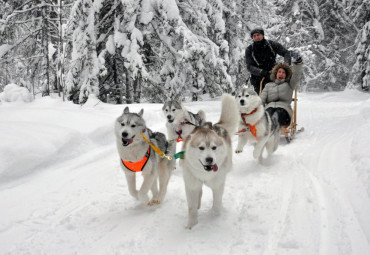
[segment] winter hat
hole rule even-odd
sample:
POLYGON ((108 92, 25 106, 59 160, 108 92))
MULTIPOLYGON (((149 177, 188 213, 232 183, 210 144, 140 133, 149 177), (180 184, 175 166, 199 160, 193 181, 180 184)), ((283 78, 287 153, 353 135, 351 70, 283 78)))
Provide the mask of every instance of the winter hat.
POLYGON ((260 27, 256 27, 258 28, 253 29, 250 33, 251 38, 253 38, 253 34, 257 33, 261 33, 260 34, 264 35, 264 30, 260 27))

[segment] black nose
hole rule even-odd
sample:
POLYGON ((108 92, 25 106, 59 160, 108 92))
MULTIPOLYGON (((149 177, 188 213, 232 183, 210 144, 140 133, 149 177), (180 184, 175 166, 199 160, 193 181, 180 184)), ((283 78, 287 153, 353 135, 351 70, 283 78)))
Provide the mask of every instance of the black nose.
POLYGON ((240 104, 243 105, 245 104, 245 102, 243 98, 241 101, 240 99, 240 104))
POLYGON ((122 137, 125 138, 129 135, 128 134, 127 132, 122 132, 122 137))
POLYGON ((171 115, 167 115, 167 119, 171 119, 171 115))
POLYGON ((211 164, 213 162, 213 158, 212 157, 208 157, 205 159, 206 163, 211 164))

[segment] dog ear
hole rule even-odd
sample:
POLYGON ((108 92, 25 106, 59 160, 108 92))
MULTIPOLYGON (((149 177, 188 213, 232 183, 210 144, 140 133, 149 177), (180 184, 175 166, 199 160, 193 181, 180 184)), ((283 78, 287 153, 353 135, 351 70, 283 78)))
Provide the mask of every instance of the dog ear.
POLYGON ((129 113, 129 108, 127 105, 124 109, 123 113, 125 114, 129 113))
POLYGON ((177 97, 176 101, 181 105, 182 103, 182 96, 180 93, 177 97))
POLYGON ((141 118, 143 115, 144 109, 141 109, 139 113, 138 114, 141 118))

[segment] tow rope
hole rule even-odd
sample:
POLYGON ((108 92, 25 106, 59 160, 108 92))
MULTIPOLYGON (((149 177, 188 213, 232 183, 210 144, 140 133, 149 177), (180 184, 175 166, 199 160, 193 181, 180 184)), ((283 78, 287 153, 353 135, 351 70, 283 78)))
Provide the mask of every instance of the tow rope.
POLYGON ((150 140, 146 137, 145 136, 143 132, 140 132, 140 133, 145 141, 149 144, 158 155, 162 158, 167 158, 168 160, 172 160, 172 157, 168 155, 167 155, 157 147, 149 141, 150 140))

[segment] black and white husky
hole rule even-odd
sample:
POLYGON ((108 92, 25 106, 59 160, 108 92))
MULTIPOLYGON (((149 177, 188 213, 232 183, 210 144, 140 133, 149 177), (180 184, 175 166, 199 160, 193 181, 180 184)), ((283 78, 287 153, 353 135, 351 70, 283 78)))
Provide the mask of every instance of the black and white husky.
POLYGON ((217 123, 213 125, 209 122, 195 128, 190 135, 185 138, 182 148, 185 153, 184 159, 180 161, 180 166, 182 167, 188 206, 188 221, 187 228, 190 229, 198 223, 198 210, 201 204, 202 190, 203 184, 211 188, 213 193, 213 210, 218 213, 222 207, 222 199, 227 173, 229 173, 232 167, 232 145, 230 136, 234 134, 239 120, 238 109, 232 96, 225 94, 222 99, 222 107, 220 119, 217 123))
POLYGON ((158 148, 163 152, 167 154, 173 155, 176 149, 176 143, 169 143, 163 133, 153 132, 147 128, 143 117, 143 109, 138 113, 131 113, 127 106, 121 115, 115 120, 115 129, 116 143, 120 160, 120 165, 126 176, 129 191, 131 195, 145 204, 158 204, 162 202, 165 196, 170 176, 172 171, 175 167, 175 160, 169 160, 164 157, 160 157, 156 152, 154 148, 158 148), (136 189, 136 172, 141 172, 143 176, 143 182, 139 190, 136 189), (152 190, 153 197, 150 202, 148 194, 149 190, 152 190), (157 185, 157 179, 159 179, 159 192, 157 185), (145 138, 149 139, 146 142, 145 138), (148 142, 152 144, 151 146, 148 142))
POLYGON ((262 154, 265 147, 269 156, 271 154, 278 148, 280 137, 280 129, 277 117, 273 116, 270 118, 269 114, 265 110, 261 99, 252 88, 244 88, 236 94, 236 102, 239 108, 240 120, 238 132, 239 135, 238 140, 238 144, 235 152, 238 153, 242 152, 247 140, 254 144, 253 157, 259 160, 260 164, 262 161, 262 154))
POLYGON ((177 100, 172 100, 164 103, 163 108, 162 106, 162 111, 165 116, 167 120, 166 125, 168 137, 169 140, 173 140, 182 141, 193 131, 195 127, 200 125, 205 122, 205 114, 203 110, 201 110, 196 114, 186 110, 182 103, 181 98, 177 100))

